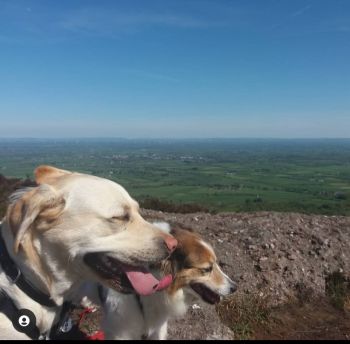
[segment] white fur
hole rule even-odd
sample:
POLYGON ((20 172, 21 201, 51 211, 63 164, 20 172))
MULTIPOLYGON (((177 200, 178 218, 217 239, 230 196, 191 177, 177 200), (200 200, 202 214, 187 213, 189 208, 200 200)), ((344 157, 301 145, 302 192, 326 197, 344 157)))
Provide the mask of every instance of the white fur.
MULTIPOLYGON (((106 291, 108 296, 103 306, 104 312, 102 327, 105 332, 106 339, 118 340, 123 339, 141 339, 143 338, 164 340, 167 336, 167 331, 168 321, 173 318, 184 316, 189 306, 201 299, 191 287, 185 286, 171 295, 165 290, 153 294, 146 297, 142 296, 139 298, 142 308, 134 295, 127 295, 119 293, 110 289, 106 291)), ((215 283, 211 275, 201 278, 197 279, 222 296, 227 295, 231 293, 231 287, 236 285, 227 275, 226 276, 215 262, 214 266, 217 271, 222 277, 222 284, 215 283)), ((202 240, 200 242, 205 248, 214 254, 212 247, 202 240)), ((159 227, 159 223, 153 221, 153 224, 159 227)), ((165 223, 169 229, 169 224, 165 223)))
MULTIPOLYGON (((110 340, 133 339, 133 340, 142 339, 165 340, 167 337, 167 332, 168 320, 181 317, 185 315, 187 310, 190 305, 201 300, 197 294, 189 287, 186 287, 178 290, 171 298, 165 290, 145 297, 139 297, 142 304, 142 311, 135 295, 128 295, 122 294, 110 289, 107 291, 108 296, 103 306, 103 314, 102 328, 105 333, 105 338, 110 340)), ((228 280, 220 289, 222 295, 226 295, 230 293, 226 286, 233 282, 227 276, 228 280)))
POLYGON ((156 221, 152 222, 156 227, 160 229, 166 233, 170 233, 171 229, 170 224, 166 222, 161 222, 156 221))
MULTIPOLYGON (((16 286, 10 282, 0 266, 0 290, 6 291, 18 308, 27 308, 35 314, 37 325, 41 333, 48 332, 59 313, 63 301, 74 297, 84 281, 94 281, 102 284, 106 282, 95 274, 83 261, 83 256, 90 252, 109 251, 110 255, 127 263, 147 264, 151 262, 158 262, 166 257, 169 253, 166 249, 164 243, 165 238, 171 238, 143 219, 139 213, 137 202, 132 199, 123 187, 109 180, 88 175, 59 170, 52 168, 60 178, 50 177, 47 182, 51 185, 43 184, 37 187, 18 192, 11 197, 12 205, 21 200, 28 192, 37 190, 43 194, 36 199, 39 203, 43 201, 48 193, 49 201, 61 196, 65 201, 64 211, 59 215, 59 221, 46 231, 35 230, 35 214, 40 213, 39 205, 35 204, 35 197, 30 199, 23 222, 20 227, 21 235, 26 239, 28 231, 35 231, 33 244, 43 264, 50 276, 52 283, 48 286, 45 276, 28 258, 21 249, 16 254, 13 248, 16 239, 6 216, 3 220, 1 232, 10 255, 20 268, 24 276, 35 286, 45 292, 49 294, 59 307, 52 309, 42 306, 31 299, 16 286), (130 221, 110 220, 123 214, 127 208, 130 214, 130 221)), ((4 314, 0 312, 0 339, 30 339, 25 335, 16 331, 11 322, 4 314)))
POLYGON ((171 299, 166 292, 158 292, 149 296, 140 298, 142 305, 142 312, 135 295, 127 295, 119 293, 113 290, 109 289, 107 299, 104 305, 104 315, 102 323, 102 329, 104 330, 106 339, 116 340, 129 339, 155 339, 164 340, 167 336, 167 324, 169 319, 184 316, 189 305, 188 295, 186 298, 184 290, 180 289, 171 299))

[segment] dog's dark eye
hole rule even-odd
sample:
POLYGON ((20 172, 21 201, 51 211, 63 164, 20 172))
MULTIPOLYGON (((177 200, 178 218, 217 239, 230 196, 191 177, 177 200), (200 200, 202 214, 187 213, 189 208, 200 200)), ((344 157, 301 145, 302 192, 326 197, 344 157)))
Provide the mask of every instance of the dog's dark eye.
POLYGON ((211 267, 203 268, 200 270, 204 273, 208 273, 212 272, 213 268, 213 266, 209 266, 211 267))
POLYGON ((125 214, 121 216, 115 216, 110 219, 113 221, 128 221, 130 220, 130 216, 127 212, 127 214, 125 214))

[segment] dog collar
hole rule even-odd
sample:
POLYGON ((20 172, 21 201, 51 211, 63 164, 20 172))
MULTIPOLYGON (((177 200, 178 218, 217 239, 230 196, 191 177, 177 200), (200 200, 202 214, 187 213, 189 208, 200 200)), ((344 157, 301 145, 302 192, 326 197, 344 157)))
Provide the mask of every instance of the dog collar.
POLYGON ((0 264, 5 273, 10 281, 22 290, 26 294, 32 299, 42 305, 48 307, 57 307, 56 303, 50 298, 50 296, 44 293, 35 287, 27 281, 21 271, 11 258, 6 247, 1 231, 1 222, 0 225, 0 264))

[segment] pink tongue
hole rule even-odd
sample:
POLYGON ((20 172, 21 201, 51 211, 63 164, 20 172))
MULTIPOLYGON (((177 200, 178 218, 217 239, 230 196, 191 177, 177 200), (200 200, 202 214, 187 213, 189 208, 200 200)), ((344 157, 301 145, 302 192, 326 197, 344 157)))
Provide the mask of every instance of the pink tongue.
POLYGON ((159 291, 167 287, 172 281, 172 276, 168 275, 164 277, 159 281, 149 272, 143 271, 125 271, 126 274, 130 282, 137 293, 144 296, 149 295, 157 291, 159 291))

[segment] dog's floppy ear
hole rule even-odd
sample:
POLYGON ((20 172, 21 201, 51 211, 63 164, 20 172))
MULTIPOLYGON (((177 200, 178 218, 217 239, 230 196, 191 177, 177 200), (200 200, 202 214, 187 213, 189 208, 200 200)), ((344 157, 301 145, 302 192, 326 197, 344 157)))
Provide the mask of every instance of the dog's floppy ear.
POLYGON ((30 229, 35 221, 40 218, 42 220, 46 222, 52 222, 60 215, 63 210, 65 205, 65 201, 63 197, 59 195, 57 191, 52 187, 46 184, 42 184, 37 187, 28 189, 30 191, 20 191, 14 194, 12 198, 12 202, 9 207, 7 213, 7 218, 14 237, 14 250, 16 254, 19 250, 20 244, 22 247, 30 229))
POLYGON ((39 230, 41 231, 49 229, 65 208, 65 200, 54 188, 46 184, 36 187, 17 191, 10 197, 11 203, 8 208, 6 216, 6 220, 13 234, 14 240, 14 252, 17 254, 22 247, 24 253, 27 258, 45 280, 49 291, 50 290, 51 280, 50 274, 41 260, 39 255, 34 245, 33 240, 34 236, 37 235, 39 230), (36 230, 34 232, 34 226, 36 230))
POLYGON ((37 167, 34 172, 36 184, 50 184, 55 180, 60 177, 67 175, 72 174, 72 172, 56 168, 52 166, 44 165, 40 165, 42 166, 37 167))

